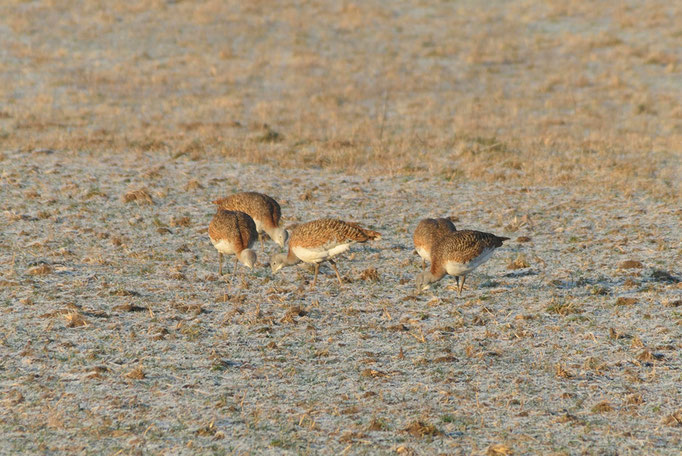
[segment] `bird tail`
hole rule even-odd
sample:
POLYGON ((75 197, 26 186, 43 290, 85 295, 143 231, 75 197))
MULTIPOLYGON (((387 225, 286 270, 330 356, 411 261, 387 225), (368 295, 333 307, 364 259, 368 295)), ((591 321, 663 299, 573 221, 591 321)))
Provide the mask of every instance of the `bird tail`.
POLYGON ((351 222, 345 222, 349 225, 357 229, 363 233, 368 239, 369 240, 380 240, 382 237, 380 233, 363 227, 357 223, 351 222))
POLYGON ((382 239, 382 235, 378 232, 366 229, 364 231, 370 239, 371 240, 380 240, 382 239))
POLYGON ((363 227, 356 223, 348 223, 351 225, 355 227, 361 231, 367 236, 369 240, 379 240, 382 238, 381 233, 363 227))

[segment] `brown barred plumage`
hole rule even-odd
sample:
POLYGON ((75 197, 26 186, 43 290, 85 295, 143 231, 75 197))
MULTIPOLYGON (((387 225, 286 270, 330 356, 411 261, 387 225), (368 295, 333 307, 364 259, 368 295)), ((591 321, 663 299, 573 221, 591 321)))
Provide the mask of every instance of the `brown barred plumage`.
POLYGON ((222 276, 222 254, 235 254, 236 258, 235 267, 236 271, 236 261, 242 261, 247 267, 252 268, 256 260, 256 254, 250 249, 258 238, 258 234, 255 223, 250 216, 243 212, 223 210, 219 208, 209 225, 208 233, 211 241, 214 246, 218 251, 220 260, 219 267, 219 272, 222 276))
POLYGON ((452 222, 450 218, 428 218, 420 221, 413 235, 413 241, 417 252, 423 260, 423 268, 426 268, 426 262, 431 260, 431 250, 436 241, 445 234, 456 231, 456 227, 452 222))
POLYGON ((292 228, 289 240, 289 247, 288 254, 277 254, 270 260, 273 274, 286 265, 292 265, 300 261, 315 264, 315 273, 312 288, 315 285, 320 263, 324 261, 329 261, 336 273, 338 281, 342 285, 342 280, 334 262, 333 257, 347 250, 351 244, 381 239, 380 233, 365 228, 356 223, 342 221, 337 219, 327 218, 300 224, 292 228))
POLYGON ((219 208, 227 210, 243 212, 247 214, 254 220, 257 229, 259 233, 265 232, 276 242, 282 247, 286 241, 286 231, 280 226, 281 218, 281 209, 279 203, 270 196, 256 192, 241 192, 213 201, 219 208))
POLYGON ((369 240, 377 240, 381 238, 380 233, 364 228, 357 223, 347 222, 337 219, 327 218, 312 221, 295 226, 290 233, 289 248, 296 247, 318 247, 349 242, 365 242, 369 240))
POLYGON ((431 257, 432 261, 430 270, 423 272, 417 276, 417 286, 419 290, 440 279, 447 274, 454 275, 457 279, 459 286, 459 296, 461 294, 467 274, 486 261, 494 250, 502 246, 504 241, 510 238, 500 237, 490 233, 470 230, 464 230, 446 234, 436 241, 431 250, 431 257), (459 284, 459 277, 463 278, 459 284))

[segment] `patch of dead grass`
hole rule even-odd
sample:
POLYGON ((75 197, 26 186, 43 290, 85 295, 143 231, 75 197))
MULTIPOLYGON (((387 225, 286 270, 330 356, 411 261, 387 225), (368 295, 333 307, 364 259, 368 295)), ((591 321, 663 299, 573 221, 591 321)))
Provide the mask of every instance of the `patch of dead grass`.
POLYGON ((403 431, 413 436, 418 438, 422 438, 428 436, 438 436, 443 433, 437 427, 430 423, 426 421, 422 420, 417 420, 412 422, 403 429, 403 431))
POLYGON ((376 417, 373 417, 369 424, 367 426, 366 430, 369 431, 387 431, 391 428, 390 427, 385 419, 376 417))
POLYGON ((146 374, 143 369, 142 366, 138 366, 124 374, 125 379, 126 378, 138 380, 142 380, 142 379, 146 378, 146 374))
POLYGON ((521 254, 519 254, 514 260, 509 262, 507 266, 507 269, 514 270, 526 268, 530 267, 530 264, 525 255, 521 254))
POLYGON ((130 303, 126 303, 126 304, 115 306, 114 305, 113 310, 123 312, 139 312, 147 310, 147 308, 130 303))
POLYGON ((486 452, 487 456, 508 456, 514 454, 512 448, 504 444, 494 444, 489 446, 486 452))
POLYGON ((375 267, 371 267, 362 271, 360 275, 360 280, 367 281, 375 282, 379 282, 380 281, 380 277, 378 272, 376 268, 375 267))
MULTIPOLYGON (((7 60, 8 75, 24 70, 42 75, 42 85, 5 77, 8 92, 22 92, 0 119, 0 131, 7 149, 87 152, 106 155, 126 150, 169 158, 214 159, 297 167, 315 166, 373 173, 438 173, 448 180, 461 178, 532 185, 546 184, 579 187, 589 184, 672 197, 677 192, 674 166, 680 142, 679 107, 673 92, 651 90, 644 97, 638 87, 663 87, 680 64, 674 52, 676 35, 661 33, 664 21, 639 22, 600 21, 601 7, 573 19, 586 24, 584 34, 567 33, 566 16, 543 16, 546 4, 497 3, 489 9, 447 2, 431 5, 431 14, 414 17, 414 9, 400 3, 388 15, 384 4, 370 0, 356 19, 349 20, 332 2, 321 8, 305 5, 293 16, 284 5, 273 8, 235 8, 229 3, 210 2, 211 15, 200 19, 181 2, 166 4, 155 2, 114 13, 121 20, 114 33, 122 37, 123 47, 106 47, 107 33, 96 33, 112 26, 87 7, 74 11, 73 28, 30 27, 35 23, 59 21, 60 11, 0 6, 0 14, 12 30, 30 30, 25 42, 11 37, 6 45, 13 58, 7 60), (107 58, 94 70, 78 57, 90 46, 107 49, 107 58), (235 43, 212 26, 212 17, 234 17, 231 30, 243 38, 235 43), (145 53, 131 58, 126 44, 130 37, 152 43, 145 53), (633 45, 633 36, 658 36, 657 49, 633 45), (180 43, 175 39, 190 23, 204 31, 180 43), (296 30, 303 36, 318 36, 317 44, 301 38, 290 44, 284 30, 296 30), (473 27, 448 27, 447 17, 468 17, 473 27), (401 25, 407 21, 428 32, 418 40, 401 25), (151 103, 140 93, 162 93, 173 102, 151 103), (286 77, 261 71, 266 62, 275 62, 286 77), (253 24, 275 19, 284 25, 263 31, 253 24), (449 78, 453 70, 462 75, 457 84, 437 84, 449 78), (391 42, 391 62, 386 64, 386 51, 376 42, 391 42), (372 23, 373 34, 360 33, 357 23, 372 23), (648 124, 660 125, 659 133, 652 137, 648 124), (68 39, 71 53, 59 46, 68 39), (359 68, 368 69, 364 77, 357 77, 359 68), (492 10, 497 21, 490 29, 492 10), (74 34, 89 39, 69 40, 74 34), (559 29, 550 37, 547 28, 559 29), (527 20, 539 26, 526 28, 527 20), (238 83, 239 90, 225 92, 238 83)), ((643 15, 666 7, 662 0, 632 7, 634 14, 643 15)))
POLYGON ((190 179, 187 183, 184 188, 185 188, 185 191, 190 191, 197 190, 205 188, 204 187, 200 182, 195 179, 190 179))
POLYGON ((640 261, 636 260, 627 260, 623 262, 619 265, 620 270, 621 269, 639 269, 643 268, 643 264, 640 261))
POLYGON ((653 353, 649 350, 646 349, 641 352, 637 355, 637 360, 644 362, 650 362, 663 360, 665 358, 664 355, 660 354, 655 354, 653 353))
POLYGON ((153 200, 149 192, 146 188, 141 188, 136 190, 130 191, 124 194, 122 198, 124 203, 135 202, 139 205, 149 204, 153 204, 153 200))
POLYGON ((195 434, 200 437, 211 437, 215 440, 221 440, 225 438, 225 433, 217 429, 215 425, 215 420, 212 420, 206 425, 196 430, 195 434))
POLYGON ((279 321, 282 323, 297 323, 297 317, 301 317, 305 316, 309 313, 299 305, 295 305, 289 307, 286 311, 283 317, 281 317, 279 321))
POLYGON ((44 263, 37 266, 35 266, 27 270, 26 273, 30 275, 47 275, 52 273, 53 269, 51 265, 44 263))
POLYGON ((557 314, 562 316, 566 316, 570 314, 577 314, 582 313, 582 309, 575 303, 570 301, 565 301, 558 298, 552 298, 551 302, 545 307, 548 312, 557 314))
POLYGON ((682 408, 664 417, 662 421, 664 425, 675 427, 682 427, 682 408))
POLYGON ((346 443, 350 443, 359 440, 367 439, 368 435, 367 434, 363 432, 353 431, 347 431, 339 438, 339 442, 346 443))
POLYGON ((11 389, 4 394, 3 402, 7 405, 11 406, 15 406, 25 401, 25 398, 21 391, 15 389, 11 389))
POLYGON ((573 374, 568 371, 565 364, 561 364, 557 363, 555 366, 555 375, 559 378, 569 378, 573 377, 573 374))
POLYGON ((618 297, 615 303, 616 305, 623 306, 628 306, 633 305, 637 303, 637 299, 632 297, 618 297))
POLYGON ((88 323, 82 315, 78 311, 73 310, 64 315, 64 317, 66 320, 67 324, 66 326, 70 328, 83 327, 88 326, 88 323))
POLYGON ((360 374, 361 377, 372 378, 381 378, 386 377, 389 375, 387 373, 374 369, 369 368, 361 371, 360 374))
POLYGON ((603 400, 592 407, 591 411, 594 413, 609 413, 614 411, 614 407, 611 405, 609 401, 605 400, 603 400))
POLYGON ((170 222, 170 226, 173 227, 179 226, 183 227, 187 227, 191 226, 191 218, 188 216, 172 216, 170 222))

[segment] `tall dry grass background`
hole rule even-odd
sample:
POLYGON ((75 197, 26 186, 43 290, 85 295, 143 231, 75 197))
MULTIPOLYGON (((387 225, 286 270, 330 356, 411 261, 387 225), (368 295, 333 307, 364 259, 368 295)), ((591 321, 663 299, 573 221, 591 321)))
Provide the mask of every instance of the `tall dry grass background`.
POLYGON ((425 172, 453 178, 594 189, 595 184, 628 192, 645 191, 660 197, 678 193, 682 142, 682 6, 679 2, 541 1, 410 1, 380 2, 158 1, 140 2, 7 0, 0 5, 0 146, 4 149, 48 148, 110 154, 129 150, 158 152, 160 157, 185 154, 251 162, 397 173, 425 172))

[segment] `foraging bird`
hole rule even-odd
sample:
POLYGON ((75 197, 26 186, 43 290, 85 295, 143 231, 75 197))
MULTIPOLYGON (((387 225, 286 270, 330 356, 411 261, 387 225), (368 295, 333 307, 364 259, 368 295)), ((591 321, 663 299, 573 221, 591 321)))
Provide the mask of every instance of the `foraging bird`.
POLYGON ((448 274, 457 277, 458 295, 461 296, 467 274, 489 259, 492 253, 498 248, 502 246, 504 241, 510 238, 500 237, 493 234, 470 230, 463 230, 445 234, 435 243, 431 251, 431 257, 432 261, 430 270, 424 271, 417 275, 417 291, 428 288, 429 284, 440 280, 444 275, 448 274))
POLYGON ((256 225, 256 229, 259 234, 261 249, 263 252, 263 247, 262 232, 267 233, 270 238, 282 247, 285 245, 288 235, 287 231, 280 225, 281 219, 281 209, 279 204, 274 199, 267 195, 255 192, 241 192, 213 201, 219 208, 234 211, 240 211, 247 214, 252 218, 256 225))
POLYGON ((222 272, 223 254, 235 254, 236 258, 232 276, 233 278, 240 261, 251 270, 257 259, 256 253, 252 249, 252 247, 258 237, 258 234, 255 223, 250 216, 242 212, 236 211, 230 211, 219 208, 210 223, 208 231, 210 239, 212 243, 219 253, 219 273, 222 277, 222 272))
POLYGON ((413 241, 417 252, 423 261, 422 269, 426 269, 426 263, 431 261, 431 251, 433 246, 438 239, 444 235, 456 231, 456 228, 450 218, 427 218, 420 221, 413 235, 413 241))
POLYGON ((333 257, 348 250, 352 244, 381 239, 380 233, 364 228, 357 224, 336 219, 328 218, 316 220, 298 225, 292 228, 289 240, 289 249, 287 254, 278 254, 273 256, 270 262, 273 274, 286 265, 292 265, 301 261, 314 264, 315 268, 314 277, 311 288, 315 287, 320 263, 327 260, 335 270, 340 286, 342 281, 333 257))

